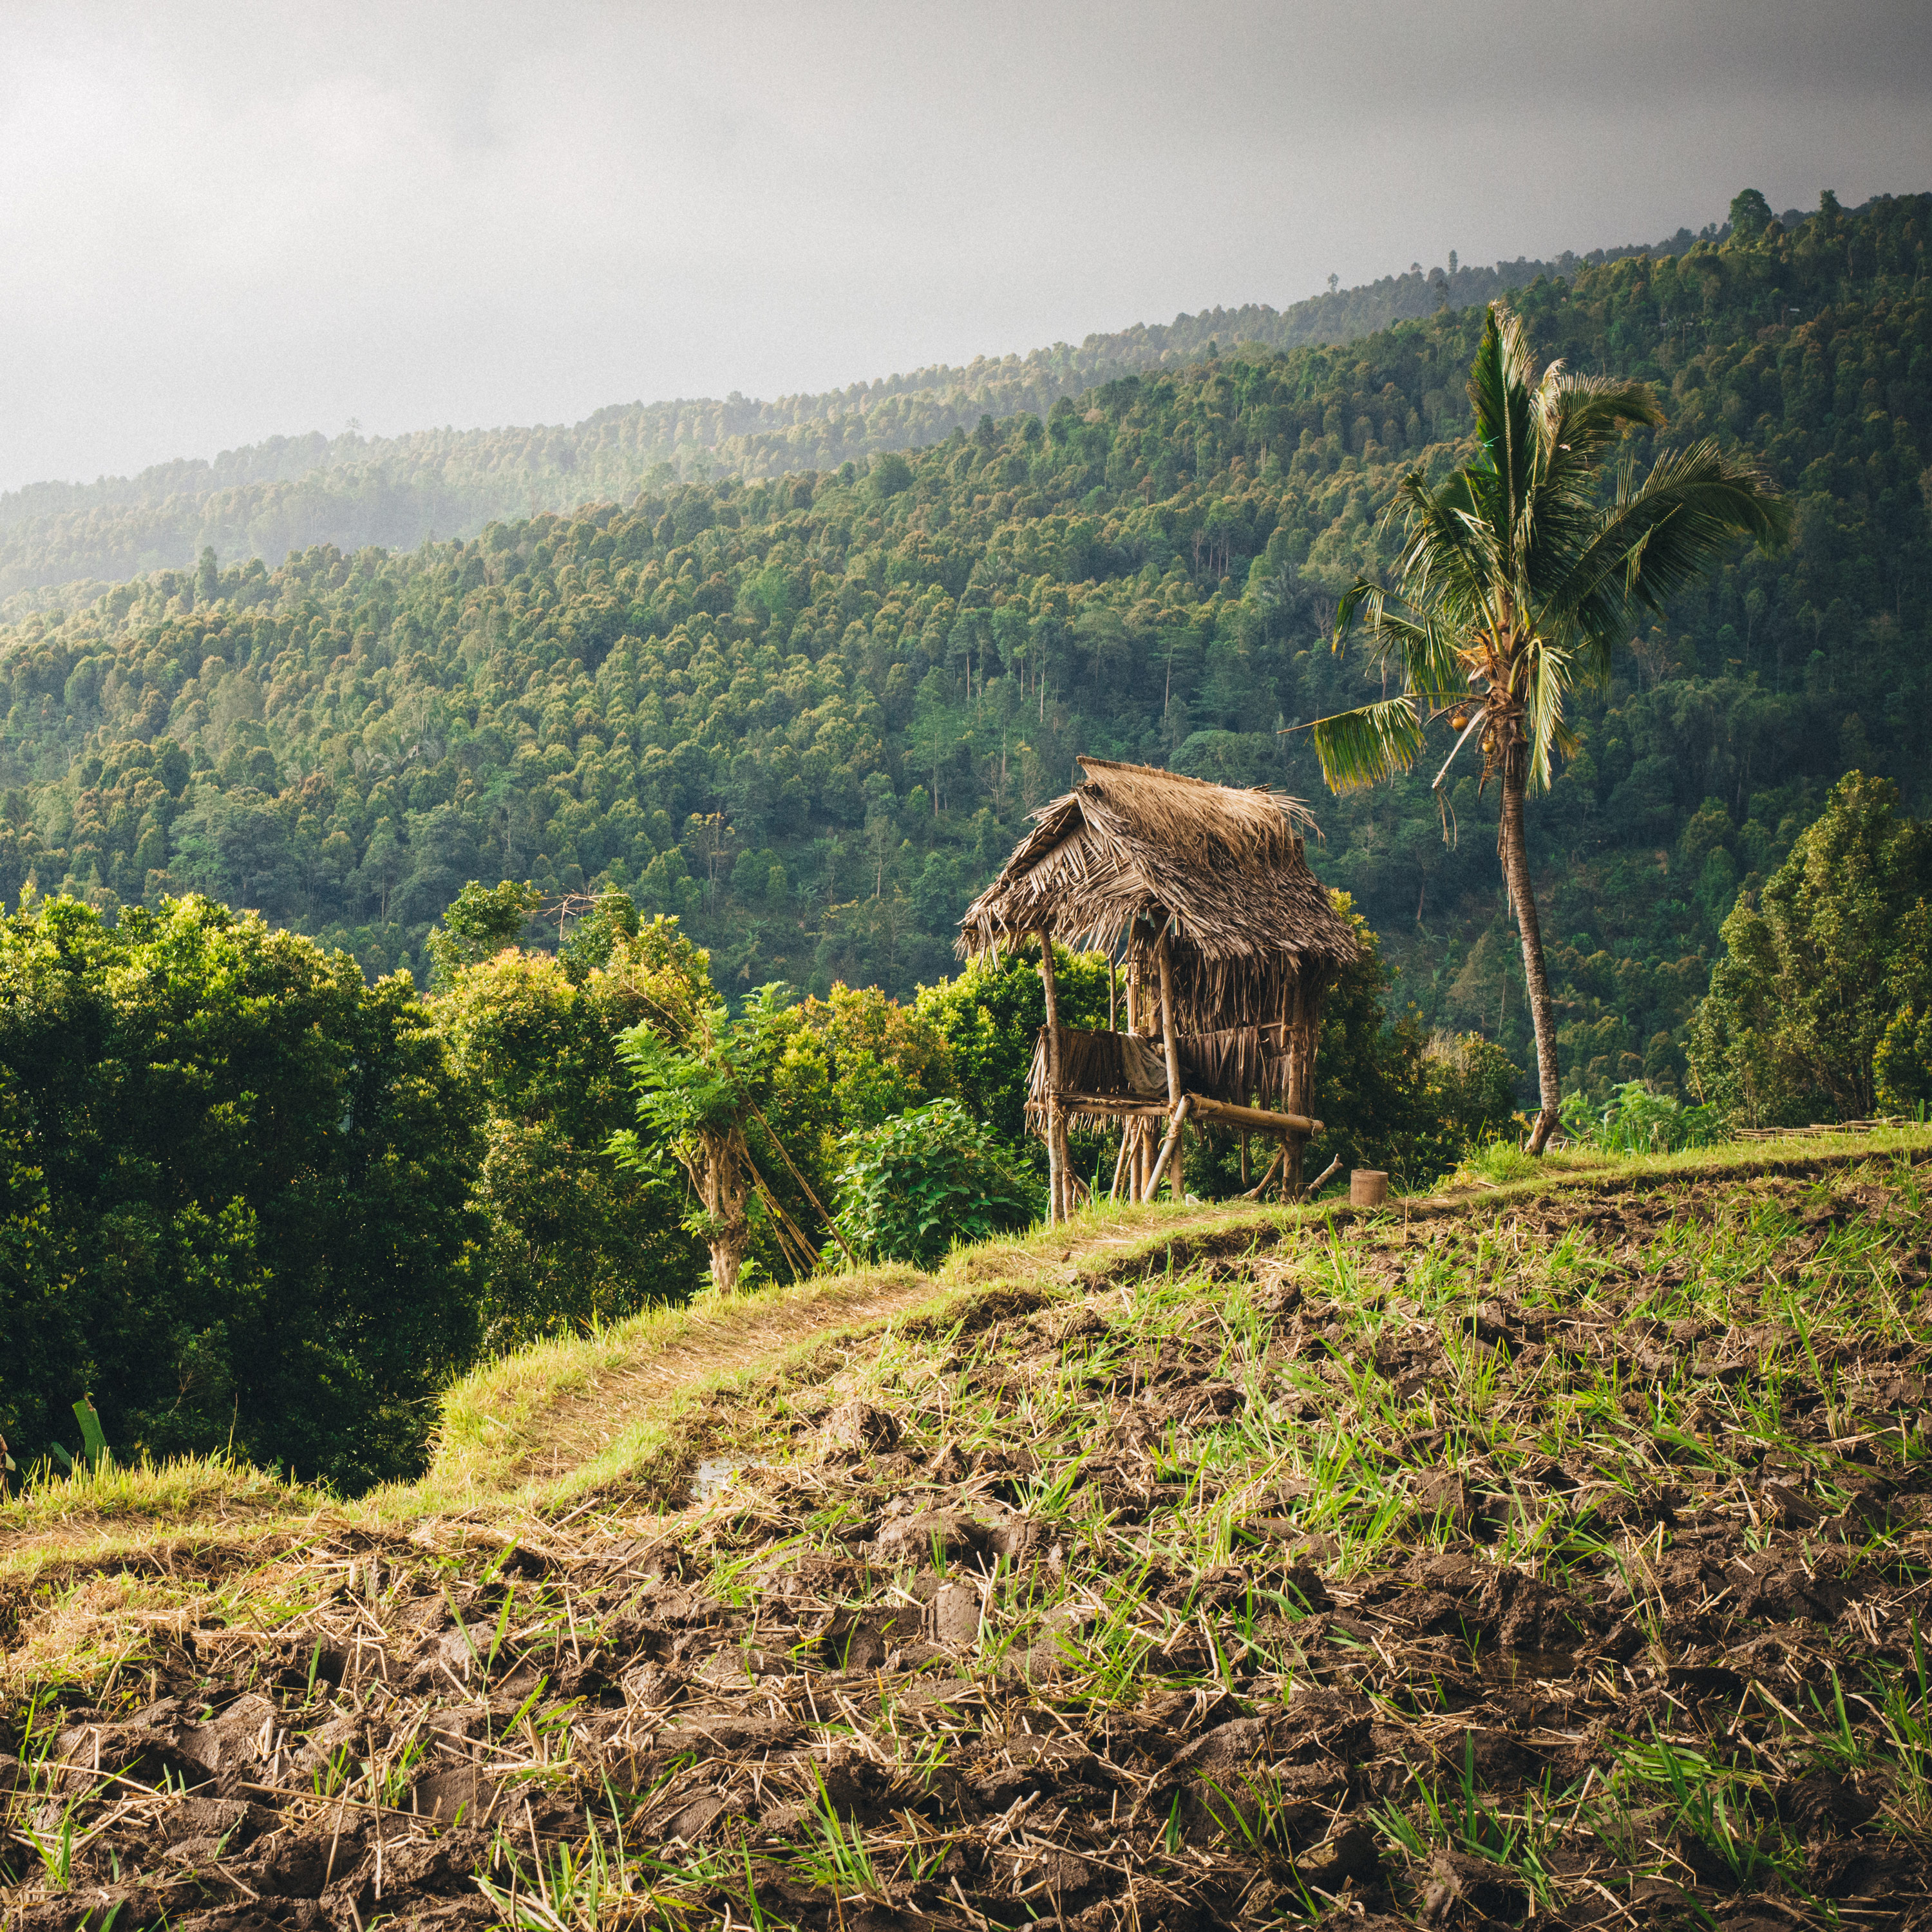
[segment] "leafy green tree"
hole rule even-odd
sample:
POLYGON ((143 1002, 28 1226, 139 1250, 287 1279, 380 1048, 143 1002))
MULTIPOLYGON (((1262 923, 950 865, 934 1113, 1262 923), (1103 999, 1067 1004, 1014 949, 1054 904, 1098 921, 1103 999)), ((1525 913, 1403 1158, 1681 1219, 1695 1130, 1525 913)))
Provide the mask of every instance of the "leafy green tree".
POLYGON ((1043 1210, 1043 1192, 1036 1178, 1015 1166, 994 1138, 957 1100, 946 1097, 897 1114, 876 1126, 856 1130, 844 1137, 845 1160, 839 1183, 840 1220, 848 1238, 858 1250, 874 1258, 932 1267, 956 1244, 974 1243, 1034 1222, 1043 1210))
POLYGON ((590 912, 580 920, 559 952, 568 974, 580 983, 591 970, 607 966, 615 956, 638 940, 643 927, 636 905, 627 893, 614 890, 597 895, 590 912))
MULTIPOLYGON (((928 1016, 888 998, 876 988, 856 989, 836 982, 826 998, 812 997, 772 1013, 770 1021, 776 1046, 768 1100, 747 1121, 747 1142, 769 1185, 794 1220, 817 1240, 824 1239, 824 1215, 835 1197, 844 1136, 951 1092, 952 1062, 947 1041, 928 1016)), ((759 1255, 770 1268, 780 1262, 773 1230, 760 1230, 759 1255)))
POLYGON ((1421 752, 1427 723, 1446 716, 1460 746, 1474 736, 1484 754, 1484 778, 1500 780, 1499 855, 1521 939, 1535 1040, 1541 1109, 1528 1144, 1538 1154, 1557 1124, 1561 1099, 1553 1008, 1524 832, 1526 794, 1549 788, 1553 758, 1576 747, 1564 710, 1580 682, 1606 682, 1612 647, 1628 635, 1634 613, 1660 609, 1743 533, 1772 545, 1788 534, 1790 514, 1755 468, 1706 440, 1660 458, 1640 486, 1626 472, 1608 504, 1600 498, 1604 461, 1628 427, 1661 424, 1664 414, 1647 385, 1575 374, 1554 364, 1538 378, 1520 319, 1498 304, 1491 308, 1468 382, 1481 453, 1436 488, 1420 469, 1404 477, 1390 512, 1406 525, 1394 590, 1359 576, 1338 608, 1334 647, 1340 652, 1358 611, 1364 614, 1371 660, 1399 675, 1402 693, 1319 720, 1312 732, 1325 779, 1337 790, 1365 787, 1407 770, 1421 752))
POLYGON ((197 898, 126 910, 113 927, 70 899, 28 905, 0 922, 0 1330, 8 1345, 0 1393, 0 1434, 34 1459, 69 1429, 70 1403, 91 1391, 118 1454, 237 1452, 352 1491, 422 1468, 436 1389, 473 1359, 478 1332, 464 1255, 476 1226, 468 1201, 479 1156, 476 1104, 406 979, 368 985, 352 959, 197 898))
MULTIPOLYGON (((1031 959, 1017 952, 974 958, 956 976, 918 991, 913 1011, 946 1042, 952 1090, 1006 1146, 1018 1149, 1028 1144, 1024 1118, 1027 1080, 1045 1012, 1036 951, 1031 959)), ((1054 954, 1058 1005, 1063 1026, 1086 1029, 1105 1028, 1109 1012, 1108 962, 1102 954, 1076 954, 1056 944, 1054 954)), ((1125 1025, 1124 1006, 1117 991, 1114 1009, 1118 1024, 1125 1025)))
POLYGON ((484 1104, 484 1151, 476 1200, 486 1222, 476 1260, 486 1347, 493 1352, 626 1315, 655 1302, 684 1300, 700 1284, 702 1265, 695 1244, 683 1228, 680 1191, 662 1174, 622 1164, 608 1149, 611 1137, 634 1117, 631 1084, 616 1045, 626 1028, 687 1012, 707 990, 703 956, 668 919, 639 926, 628 933, 617 917, 595 964, 505 947, 460 969, 434 1008, 462 1077, 484 1104))
POLYGON ((1746 243, 1756 240, 1774 226, 1776 218, 1762 191, 1749 188, 1734 196, 1730 206, 1728 218, 1735 238, 1746 243))
POLYGON ((1833 788, 1823 813, 1800 837, 1754 905, 1742 898, 1722 928, 1726 949, 1692 1027, 1689 1064, 1700 1096, 1751 1126, 1870 1115, 1878 1106, 1909 1108, 1928 1096, 1932 1074, 1924 1054, 1932 1011, 1932 826, 1901 814, 1898 788, 1888 781, 1852 772, 1833 788))
POLYGON ((429 934, 425 944, 432 962, 432 981, 440 987, 446 987, 463 968, 478 963, 516 944, 542 900, 534 886, 506 880, 487 890, 474 880, 463 886, 443 913, 440 926, 429 934))

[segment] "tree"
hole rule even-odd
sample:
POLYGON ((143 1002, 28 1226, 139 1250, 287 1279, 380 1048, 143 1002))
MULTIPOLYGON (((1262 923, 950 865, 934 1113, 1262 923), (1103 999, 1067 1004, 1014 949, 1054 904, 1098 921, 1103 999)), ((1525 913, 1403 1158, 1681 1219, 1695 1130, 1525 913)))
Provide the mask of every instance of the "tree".
POLYGON ((1901 815, 1896 786, 1854 772, 1834 788, 1822 814, 1804 833, 1764 890, 1760 906, 1742 899, 1722 928, 1725 949, 1693 1024, 1689 1058, 1699 1095, 1752 1125, 1804 1121, 1827 1112, 1862 1118, 1879 1106, 1909 1108, 1931 1096, 1932 972, 1932 826, 1901 815))
MULTIPOLYGON (((976 956, 956 976, 918 990, 913 1012, 946 1042, 950 1084, 974 1118, 988 1124, 1002 1142, 1014 1148, 1030 1147, 1024 1122, 1027 1080, 1044 1017, 1044 994, 1036 961, 1012 952, 976 956)), ((1074 1028, 1101 1028, 1109 1024, 1108 962, 1100 953, 1076 953, 1055 944, 1055 976, 1061 1024, 1074 1028)), ((1114 1016, 1125 1023, 1117 996, 1114 1016)))
MULTIPOLYGON (((670 920, 639 926, 633 911, 628 933, 619 917, 586 945, 596 963, 505 948, 459 969, 435 1007, 462 1076, 484 1108, 484 1150, 476 1200, 488 1223, 476 1253, 485 1346, 493 1351, 628 1315, 654 1302, 686 1299, 701 1279, 698 1250, 682 1226, 681 1189, 668 1176, 622 1165, 608 1150, 610 1139, 633 1115, 631 1084, 616 1044, 624 1029, 688 1007, 704 977, 700 956, 670 920)), ((595 914, 580 923, 572 943, 584 939, 595 914)))
POLYGON ((432 982, 439 989, 447 989, 463 968, 478 963, 515 944, 530 917, 542 902, 534 885, 505 880, 488 890, 473 880, 462 887, 446 910, 440 928, 429 933, 426 943, 432 963, 432 982))
POLYGON ((28 907, 0 922, 0 1328, 7 1346, 0 1431, 30 1461, 70 1430, 70 1403, 91 1391, 117 1454, 238 1454, 353 1491, 422 1469, 436 1390, 473 1360, 478 1331, 466 1256, 476 1225, 469 1201, 478 1162, 478 1106, 405 976, 368 986, 353 959, 196 897, 124 910, 114 928, 69 898, 28 907))
MULTIPOLYGON (((646 1135, 627 1128, 613 1135, 608 1147, 622 1163, 637 1172, 661 1172, 667 1154, 684 1172, 698 1197, 698 1208, 685 1225, 707 1245, 713 1286, 721 1297, 736 1294, 753 1232, 746 1204, 754 1189, 783 1226, 782 1214, 754 1166, 746 1139, 746 1121, 760 1115, 781 1042, 774 1021, 782 1008, 784 988, 773 982, 752 993, 735 1019, 724 1004, 707 1001, 708 980, 680 1010, 661 1011, 618 1036, 618 1052, 633 1076, 637 1119, 646 1135)), ((817 1259, 793 1228, 799 1258, 817 1259)))
POLYGON ((1419 469, 1404 476, 1387 515, 1405 520, 1394 590, 1358 576, 1338 608, 1334 648, 1340 652, 1358 612, 1364 615, 1372 662, 1400 674, 1402 693, 1317 722, 1312 734, 1325 779, 1337 791, 1368 785, 1407 770, 1422 751, 1426 724, 1445 716, 1458 735, 1436 784, 1470 737, 1481 745, 1484 781, 1500 780, 1499 856, 1520 932, 1536 1043, 1540 1112, 1528 1144, 1539 1154, 1558 1120, 1560 1103, 1553 1010, 1524 834, 1525 794, 1548 789, 1553 758, 1575 748, 1564 703, 1579 683, 1606 682, 1612 652, 1638 611, 1657 611, 1742 534, 1772 546, 1788 533, 1790 513, 1759 472, 1707 440, 1660 457, 1641 486, 1625 468, 1607 504, 1600 488, 1605 457, 1628 427, 1661 425, 1664 414, 1647 385, 1575 375, 1556 362, 1538 377, 1520 320, 1500 304, 1491 306, 1468 384, 1481 453, 1434 489, 1419 469))
POLYGON ((1762 192, 1751 188, 1740 192, 1730 202, 1728 218, 1734 238, 1748 243, 1762 236, 1774 225, 1776 218, 1762 192))

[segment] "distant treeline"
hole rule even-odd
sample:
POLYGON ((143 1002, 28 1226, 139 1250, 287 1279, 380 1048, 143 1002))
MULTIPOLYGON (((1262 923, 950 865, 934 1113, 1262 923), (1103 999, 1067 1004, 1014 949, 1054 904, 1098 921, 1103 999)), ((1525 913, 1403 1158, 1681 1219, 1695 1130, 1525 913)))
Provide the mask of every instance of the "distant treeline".
POLYGON ((1264 304, 1211 310, 1019 355, 929 368, 824 393, 757 401, 741 396, 609 406, 573 426, 426 430, 389 439, 346 434, 277 437, 206 460, 179 460, 88 484, 45 482, 0 495, 0 596, 21 615, 62 586, 61 602, 88 601, 111 584, 156 568, 190 567, 206 547, 229 565, 259 557, 270 565, 314 544, 412 549, 430 537, 470 536, 490 522, 630 496, 684 477, 770 476, 928 446, 986 414, 1046 413, 1055 401, 1127 374, 1170 367, 1244 343, 1276 349, 1351 341, 1400 321, 1484 304, 1504 290, 1630 255, 1668 256, 1729 233, 1715 226, 1652 244, 1494 264, 1421 267, 1276 310, 1264 304))

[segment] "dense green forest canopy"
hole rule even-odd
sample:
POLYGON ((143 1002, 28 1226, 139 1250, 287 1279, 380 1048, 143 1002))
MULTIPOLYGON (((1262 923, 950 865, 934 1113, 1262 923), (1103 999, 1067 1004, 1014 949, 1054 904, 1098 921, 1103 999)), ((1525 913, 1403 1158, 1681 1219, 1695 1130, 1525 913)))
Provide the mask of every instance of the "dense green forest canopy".
MULTIPOLYGON (((1452 250, 1448 268, 1409 270, 1276 310, 1264 304, 1217 308, 1040 350, 920 369, 827 392, 754 401, 741 395, 607 407, 577 424, 365 437, 353 428, 338 436, 280 436, 204 461, 179 461, 90 484, 43 483, 0 495, 0 597, 32 606, 50 586, 68 586, 58 601, 74 602, 78 581, 94 580, 87 594, 154 568, 190 568, 205 547, 230 563, 259 556, 268 563, 322 543, 351 550, 370 544, 411 549, 428 538, 474 535, 492 520, 563 510, 597 498, 628 499, 643 485, 728 474, 755 478, 818 469, 930 444, 986 414, 1046 413, 1057 400, 1124 375, 1183 364, 1239 341, 1284 350, 1307 342, 1342 343, 1408 319, 1481 304, 1543 275, 1573 272, 1580 258, 1459 265, 1452 250)), ((1679 254, 1699 240, 1687 228, 1647 253, 1679 254)), ((1580 258, 1590 263, 1647 251, 1629 246, 1580 258)))
MULTIPOLYGON (((682 921, 730 995, 777 978, 825 993, 838 980, 904 994, 951 970, 952 922, 1083 751, 1314 797, 1327 838, 1313 862, 1377 927, 1423 1022, 1481 1029, 1524 1063, 1527 1021, 1503 925, 1489 802, 1460 780, 1445 844, 1427 780, 1325 802, 1299 724, 1358 699, 1361 683, 1327 648, 1336 590, 1384 558, 1376 518, 1406 467, 1436 473, 1467 454, 1464 379, 1482 314, 1448 308, 1346 345, 1238 348, 949 432, 926 447, 766 478, 655 482, 627 501, 508 522, 406 554, 311 548, 284 562, 162 573, 11 626, 0 641, 0 892, 67 889, 106 909, 194 887, 349 949, 372 974, 404 966, 426 981, 430 926, 466 879, 529 878, 549 898, 611 885, 682 921)), ((1600 1095, 1628 1077, 1682 1082, 1688 1027, 1739 890, 1772 874, 1846 768, 1890 778, 1922 810, 1932 434, 1932 196, 1888 198, 1848 215, 1829 199, 1807 218, 1538 279, 1520 297, 1538 351, 1655 382, 1671 420, 1634 452, 1710 434, 1755 452, 1797 504, 1797 538, 1780 557, 1738 554, 1622 657, 1616 682, 1579 714, 1582 747, 1532 818, 1530 836, 1562 1007, 1564 1080, 1600 1095)))

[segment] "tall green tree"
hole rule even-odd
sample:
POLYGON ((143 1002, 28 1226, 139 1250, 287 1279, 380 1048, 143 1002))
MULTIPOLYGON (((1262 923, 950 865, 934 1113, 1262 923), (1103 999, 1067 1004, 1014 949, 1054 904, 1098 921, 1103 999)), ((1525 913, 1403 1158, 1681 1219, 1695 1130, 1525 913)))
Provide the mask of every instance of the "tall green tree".
POLYGON ((462 968, 479 963, 516 944, 542 898, 532 885, 505 880, 489 890, 472 880, 462 887, 444 912, 440 926, 428 936, 425 946, 431 962, 431 981, 440 988, 447 988, 462 968))
POLYGON ((466 1256, 476 1226, 469 1204, 479 1155, 476 1103, 405 976, 369 985, 352 958, 198 898, 127 910, 111 928, 88 907, 62 898, 24 907, 0 924, 0 1431, 27 1461, 70 1432, 70 1402, 91 1391, 117 1454, 236 1452, 353 1490, 422 1468, 436 1389, 474 1358, 477 1327, 466 1256))
POLYGON ((1869 1115, 1875 1107, 1906 1110, 1932 1096, 1932 824, 1903 815, 1895 785, 1854 772, 1835 786, 1823 814, 1805 831, 1754 904, 1742 898, 1722 928, 1726 950, 1693 1024, 1689 1061, 1701 1096, 1753 1125, 1869 1115))
POLYGON ((1662 425, 1665 416, 1648 385, 1575 374, 1556 362, 1538 376, 1520 319, 1499 304, 1491 307, 1468 383, 1480 454, 1434 488, 1419 468, 1403 477, 1387 516, 1404 524, 1392 588, 1358 576, 1337 610, 1334 649, 1340 652, 1359 615, 1372 665, 1400 678, 1400 694, 1318 720, 1312 733, 1325 780, 1338 791, 1369 785, 1408 770, 1423 751, 1427 724, 1444 717, 1457 734, 1438 786, 1465 743, 1480 745, 1484 781, 1499 780, 1498 854, 1520 932, 1535 1040, 1540 1108, 1528 1148, 1539 1154, 1557 1124, 1561 1100, 1553 1008, 1524 833, 1526 794, 1548 789, 1554 758, 1575 748, 1564 707, 1580 683, 1606 682, 1612 652, 1639 612, 1657 612, 1742 534, 1772 546, 1787 536, 1790 514, 1759 472, 1707 440, 1660 457, 1640 484, 1625 465, 1605 500, 1605 460, 1629 428, 1662 425))
POLYGON ((682 1189, 674 1178, 625 1168, 607 1150, 610 1137, 634 1118, 631 1081, 616 1048, 626 1028, 688 1012, 704 978, 703 957, 669 919, 625 922, 614 908, 599 932, 584 920, 564 958, 504 946, 461 968, 433 1005, 465 1083, 484 1108, 484 1152, 475 1199, 487 1222, 473 1257, 485 1348, 493 1352, 629 1314, 653 1302, 686 1299, 702 1280, 702 1256, 682 1226, 682 1189))

